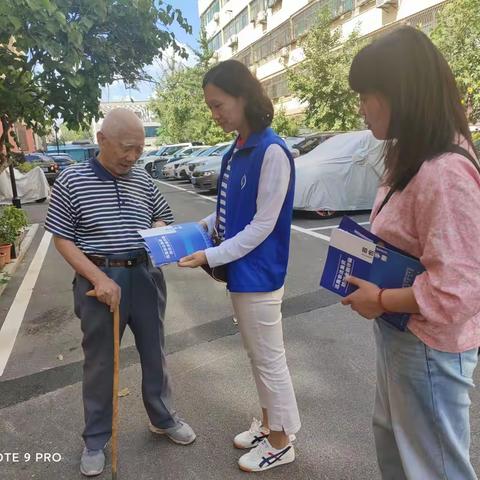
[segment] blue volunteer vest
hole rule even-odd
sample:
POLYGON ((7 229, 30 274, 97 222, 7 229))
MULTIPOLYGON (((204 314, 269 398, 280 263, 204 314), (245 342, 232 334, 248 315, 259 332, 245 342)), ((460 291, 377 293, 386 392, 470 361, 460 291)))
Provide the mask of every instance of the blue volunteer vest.
MULTIPOLYGON (((232 292, 267 292, 277 290, 283 286, 286 274, 289 255, 290 234, 293 205, 295 178, 295 169, 293 159, 285 143, 270 127, 260 132, 251 134, 244 145, 234 153, 235 143, 223 158, 219 179, 218 192, 229 159, 232 157, 230 174, 228 179, 226 196, 225 235, 225 240, 233 237, 247 226, 253 219, 257 211, 256 204, 260 175, 266 149, 273 144, 277 144, 282 147, 290 161, 291 170, 288 190, 277 222, 272 232, 263 242, 247 255, 227 265, 227 288, 232 292)), ((220 203, 218 197, 217 202, 217 215, 220 203)))

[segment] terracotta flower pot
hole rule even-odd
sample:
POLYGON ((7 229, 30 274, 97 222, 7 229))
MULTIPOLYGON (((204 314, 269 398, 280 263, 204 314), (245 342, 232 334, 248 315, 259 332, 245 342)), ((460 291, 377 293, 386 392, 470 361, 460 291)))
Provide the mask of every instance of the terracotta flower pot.
POLYGON ((5 255, 5 264, 10 263, 11 259, 11 249, 12 245, 10 244, 0 244, 0 253, 4 253, 5 255))
POLYGON ((0 255, 0 271, 2 271, 6 263, 6 257, 5 253, 1 252, 0 255))

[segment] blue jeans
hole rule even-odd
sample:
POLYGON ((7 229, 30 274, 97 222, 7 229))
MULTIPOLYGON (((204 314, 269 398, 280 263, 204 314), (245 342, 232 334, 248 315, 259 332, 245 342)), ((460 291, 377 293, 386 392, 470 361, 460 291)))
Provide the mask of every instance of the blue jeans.
POLYGON ((477 349, 459 353, 447 353, 430 348, 409 331, 401 332, 378 318, 374 325, 377 350, 377 383, 373 426, 378 462, 383 480, 473 480, 477 478, 469 458, 470 440, 469 408, 471 403, 468 391, 474 386, 472 378, 478 360, 477 349))

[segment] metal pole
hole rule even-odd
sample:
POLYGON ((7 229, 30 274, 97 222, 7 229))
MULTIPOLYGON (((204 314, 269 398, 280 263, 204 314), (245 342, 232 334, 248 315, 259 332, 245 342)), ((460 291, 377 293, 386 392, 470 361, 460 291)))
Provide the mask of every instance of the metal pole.
POLYGON ((59 129, 60 128, 56 125, 54 125, 55 137, 56 140, 57 154, 59 154, 59 148, 58 137, 57 133, 59 129))
POLYGON ((14 172, 14 168, 12 164, 9 165, 9 170, 12 189, 12 202, 13 206, 20 209, 21 207, 21 201, 19 197, 18 196, 15 177, 14 172))

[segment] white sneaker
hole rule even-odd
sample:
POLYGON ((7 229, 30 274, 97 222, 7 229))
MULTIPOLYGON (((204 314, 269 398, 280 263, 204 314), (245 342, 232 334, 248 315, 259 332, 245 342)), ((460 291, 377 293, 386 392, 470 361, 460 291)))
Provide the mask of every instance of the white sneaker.
POLYGON ((279 466, 293 462, 295 458, 294 446, 290 443, 285 447, 281 449, 274 449, 266 438, 260 442, 256 448, 254 448, 240 458, 238 462, 240 469, 247 472, 255 472, 267 470, 279 466))
POLYGON ((268 437, 269 433, 270 433, 268 428, 263 427, 261 422, 254 417, 252 423, 248 431, 243 432, 235 436, 234 441, 234 446, 239 449, 249 449, 257 446, 263 439, 268 437))

